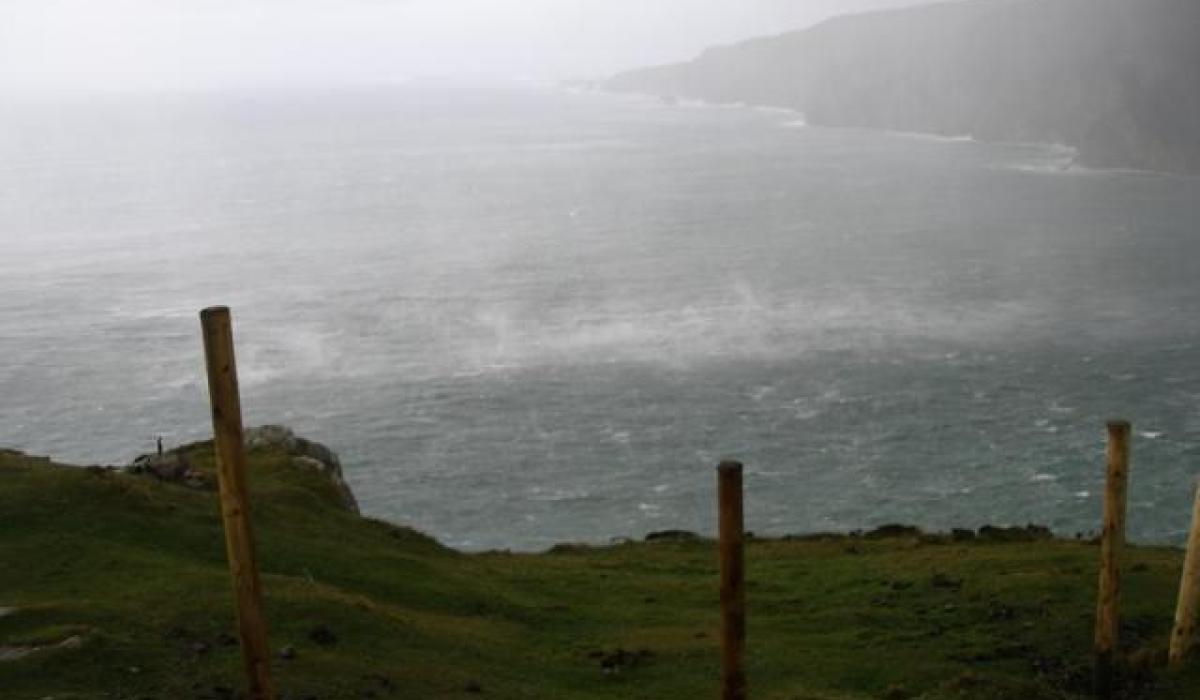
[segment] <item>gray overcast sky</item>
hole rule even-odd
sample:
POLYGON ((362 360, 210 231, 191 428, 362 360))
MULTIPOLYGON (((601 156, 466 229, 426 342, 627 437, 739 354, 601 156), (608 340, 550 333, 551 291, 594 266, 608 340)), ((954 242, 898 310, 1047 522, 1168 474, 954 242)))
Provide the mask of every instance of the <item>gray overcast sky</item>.
POLYGON ((234 84, 378 82, 425 76, 532 78, 549 80, 576 77, 599 77, 625 68, 690 58, 705 46, 807 26, 831 15, 882 7, 917 4, 917 0, 0 0, 0 89, 13 90, 184 88, 234 84))

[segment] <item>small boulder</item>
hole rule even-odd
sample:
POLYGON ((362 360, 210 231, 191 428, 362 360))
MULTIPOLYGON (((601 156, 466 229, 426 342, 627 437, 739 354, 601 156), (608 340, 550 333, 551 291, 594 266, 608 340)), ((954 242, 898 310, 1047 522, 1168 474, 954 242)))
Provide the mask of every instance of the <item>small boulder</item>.
POLYGON ((312 642, 324 647, 332 646, 337 643, 337 636, 326 626, 322 624, 315 627, 309 632, 308 637, 312 642))
POLYGON ((66 638, 59 642, 57 646, 60 649, 69 650, 73 650, 82 648, 84 644, 84 640, 82 636, 75 635, 66 638))
POLYGON ((196 489, 209 490, 214 486, 211 477, 197 470, 193 469, 185 453, 177 449, 159 454, 147 454, 139 456, 125 468, 126 473, 150 476, 162 481, 180 484, 196 489))
POLYGON ((295 437, 294 432, 285 426, 275 425, 266 425, 247 429, 243 433, 244 442, 247 448, 281 447, 289 453, 296 451, 295 437))

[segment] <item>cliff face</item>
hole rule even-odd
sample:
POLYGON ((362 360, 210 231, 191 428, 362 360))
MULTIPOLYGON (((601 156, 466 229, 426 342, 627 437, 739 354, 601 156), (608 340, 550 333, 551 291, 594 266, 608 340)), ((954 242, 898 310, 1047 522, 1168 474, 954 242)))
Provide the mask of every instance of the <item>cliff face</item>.
POLYGON ((691 62, 632 71, 611 78, 603 85, 608 90, 795 108, 814 125, 869 127, 976 137, 984 140, 1058 142, 1079 148, 1084 164, 1200 173, 1200 2, 1183 0, 973 0, 836 18, 806 30, 710 49, 691 62))

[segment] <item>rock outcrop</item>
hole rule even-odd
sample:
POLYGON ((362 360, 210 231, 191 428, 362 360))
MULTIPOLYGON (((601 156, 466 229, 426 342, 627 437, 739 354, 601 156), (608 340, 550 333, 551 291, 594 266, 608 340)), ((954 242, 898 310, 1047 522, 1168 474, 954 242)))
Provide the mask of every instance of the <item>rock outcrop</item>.
MULTIPOLYGON (((325 445, 297 435, 288 427, 276 425, 267 425, 245 430, 244 434, 245 444, 248 449, 267 448, 281 449, 290 456, 292 465, 299 469, 314 471, 326 476, 336 489, 339 501, 344 508, 356 514, 360 513, 356 499, 344 477, 342 468, 337 454, 325 445)), ((124 469, 129 473, 140 474, 198 489, 213 489, 216 483, 211 475, 194 468, 188 457, 188 451, 186 446, 154 454, 145 454, 138 457, 124 469)))
POLYGON ((289 427, 274 425, 266 425, 246 430, 244 434, 246 447, 251 449, 263 447, 277 447, 286 451, 292 458, 293 464, 299 468, 313 470, 326 475, 337 489, 341 503, 346 509, 358 514, 359 507, 351 489, 345 480, 339 458, 331 449, 324 445, 296 435, 289 427))
POLYGON ((148 475, 163 481, 178 483, 195 489, 210 490, 215 486, 212 476, 193 468, 185 452, 181 450, 171 450, 158 454, 145 454, 138 457, 125 469, 127 473, 148 475))

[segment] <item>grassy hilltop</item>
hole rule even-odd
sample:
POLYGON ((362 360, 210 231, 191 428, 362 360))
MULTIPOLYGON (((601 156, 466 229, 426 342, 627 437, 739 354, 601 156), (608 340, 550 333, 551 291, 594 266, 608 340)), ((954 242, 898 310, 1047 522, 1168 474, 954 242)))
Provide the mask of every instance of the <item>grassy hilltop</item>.
MULTIPOLYGON (((545 554, 459 554, 414 531, 355 515, 329 478, 277 446, 251 449, 251 484, 277 691, 285 698, 716 698, 718 606, 715 544, 682 536, 606 547, 561 546, 545 554)), ((1045 538, 1034 531, 993 532, 989 538, 935 537, 899 528, 873 535, 749 541, 748 548, 748 672, 752 697, 788 699, 919 698, 1074 698, 1087 696, 1098 549, 1086 543, 1045 538)), ((212 473, 211 443, 180 448, 200 477, 183 484, 115 470, 64 468, 43 459, 0 450, 0 609, 0 664, 0 697, 13 700, 40 698, 232 698, 243 685, 216 496, 204 476, 212 473)), ((1199 669, 1175 677, 1161 669, 1182 556, 1176 549, 1140 547, 1127 550, 1123 596, 1127 697, 1195 698, 1199 669)))

